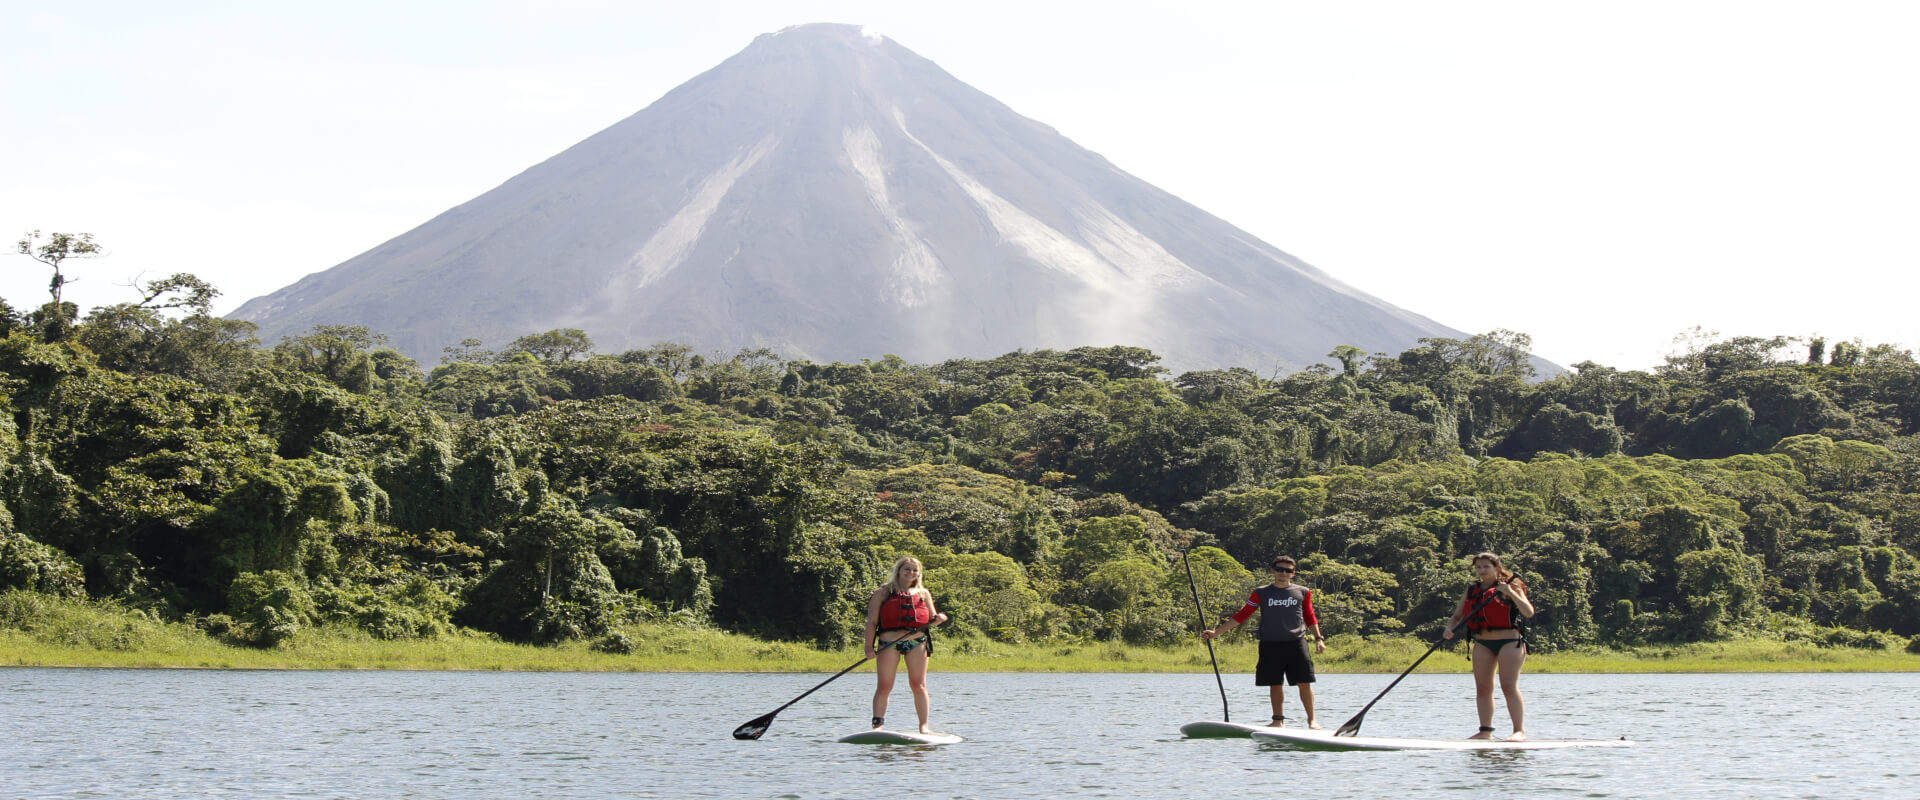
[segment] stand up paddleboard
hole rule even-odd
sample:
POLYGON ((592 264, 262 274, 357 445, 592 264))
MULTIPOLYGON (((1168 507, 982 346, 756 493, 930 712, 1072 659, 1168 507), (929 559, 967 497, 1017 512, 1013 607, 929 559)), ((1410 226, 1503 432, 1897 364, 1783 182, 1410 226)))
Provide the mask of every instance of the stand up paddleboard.
POLYGON ((965 741, 961 736, 945 733, 925 733, 884 730, 869 730, 841 737, 837 741, 841 743, 866 744, 919 745, 944 745, 965 741))
POLYGON ((1219 721, 1188 722, 1179 729, 1186 738, 1247 738, 1253 731, 1269 729, 1266 726, 1219 721))
POLYGON ((1517 741, 1457 739, 1436 739, 1334 736, 1332 731, 1303 729, 1263 728, 1254 729, 1250 734, 1254 740, 1287 744, 1299 749, 1316 750, 1523 750, 1631 746, 1634 742, 1624 739, 1549 739, 1517 741))

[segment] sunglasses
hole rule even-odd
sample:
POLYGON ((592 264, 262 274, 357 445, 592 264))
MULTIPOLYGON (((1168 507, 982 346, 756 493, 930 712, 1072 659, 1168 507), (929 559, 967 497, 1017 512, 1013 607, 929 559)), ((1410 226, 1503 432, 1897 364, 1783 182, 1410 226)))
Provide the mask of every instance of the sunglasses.
POLYGON ((1281 573, 1294 573, 1297 571, 1293 568, 1285 567, 1272 567, 1270 571, 1281 573))

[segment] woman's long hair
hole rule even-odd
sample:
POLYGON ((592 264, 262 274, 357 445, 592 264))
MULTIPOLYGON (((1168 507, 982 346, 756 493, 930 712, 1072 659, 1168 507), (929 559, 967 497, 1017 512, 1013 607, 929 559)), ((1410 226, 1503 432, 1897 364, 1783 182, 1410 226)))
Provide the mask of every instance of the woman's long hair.
POLYGON ((882 585, 892 593, 909 594, 914 587, 924 587, 924 566, 917 558, 910 556, 903 556, 894 563, 889 580, 882 585), (911 584, 902 585, 901 574, 902 569, 910 564, 920 573, 911 584))
POLYGON ((1472 563, 1476 566, 1482 560, 1490 562, 1496 572, 1496 581, 1515 581, 1515 574, 1505 567, 1499 556, 1491 552, 1481 552, 1472 557, 1472 563))

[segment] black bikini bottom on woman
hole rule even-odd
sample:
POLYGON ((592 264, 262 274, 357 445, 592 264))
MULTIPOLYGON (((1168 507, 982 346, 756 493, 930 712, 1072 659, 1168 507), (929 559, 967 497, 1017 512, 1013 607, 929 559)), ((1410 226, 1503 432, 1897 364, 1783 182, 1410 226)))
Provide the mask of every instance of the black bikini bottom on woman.
POLYGON ((1508 645, 1518 643, 1524 645, 1525 639, 1521 637, 1506 639, 1474 639, 1475 643, 1485 647, 1496 656, 1508 645))

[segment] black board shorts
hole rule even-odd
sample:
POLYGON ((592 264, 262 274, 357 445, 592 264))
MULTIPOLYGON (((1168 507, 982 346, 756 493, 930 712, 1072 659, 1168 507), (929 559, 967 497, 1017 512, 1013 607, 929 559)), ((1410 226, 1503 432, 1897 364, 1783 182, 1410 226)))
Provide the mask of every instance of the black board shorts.
POLYGON ((1309 653, 1307 639, 1290 641, 1260 641, 1259 646, 1259 658, 1256 668, 1256 686, 1281 685, 1283 677, 1287 685, 1297 685, 1315 682, 1314 667, 1309 653))

